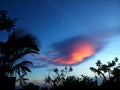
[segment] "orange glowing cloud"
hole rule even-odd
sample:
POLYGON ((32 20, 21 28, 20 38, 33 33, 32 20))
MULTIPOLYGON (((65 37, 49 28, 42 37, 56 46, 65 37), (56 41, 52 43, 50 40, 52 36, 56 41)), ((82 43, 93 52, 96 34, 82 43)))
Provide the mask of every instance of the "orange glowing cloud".
POLYGON ((93 56, 97 51, 98 53, 99 49, 100 51, 103 45, 99 42, 98 43, 98 39, 97 41, 93 41, 96 39, 92 39, 89 37, 77 37, 69 39, 62 41, 64 42, 57 43, 54 45, 55 49, 58 53, 57 57, 56 55, 55 58, 54 58, 50 61, 55 64, 67 65, 71 65, 75 64, 80 63, 93 56))
POLYGON ((95 53, 96 47, 90 43, 87 42, 79 43, 80 42, 76 43, 72 46, 71 50, 72 48, 72 52, 67 56, 60 57, 53 60, 54 63, 58 63, 59 62, 61 64, 74 64, 79 62, 80 63, 81 62, 86 58, 91 56, 95 53))
POLYGON ((95 53, 95 49, 96 49, 94 45, 87 43, 80 44, 81 46, 81 48, 78 44, 77 48, 75 45, 74 50, 71 54, 71 58, 76 61, 81 62, 83 59, 92 55, 95 53))

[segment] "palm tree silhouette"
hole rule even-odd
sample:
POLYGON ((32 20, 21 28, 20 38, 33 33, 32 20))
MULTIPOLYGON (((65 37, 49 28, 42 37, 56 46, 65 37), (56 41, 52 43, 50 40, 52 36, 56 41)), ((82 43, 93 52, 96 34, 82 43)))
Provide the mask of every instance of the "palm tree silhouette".
POLYGON ((31 61, 23 61, 19 59, 26 55, 32 53, 33 53, 37 54, 39 50, 39 46, 38 45, 37 40, 34 36, 29 34, 22 36, 20 36, 20 33, 16 31, 14 31, 10 36, 6 42, 0 42, 0 53, 1 51, 0 56, 1 56, 0 59, 0 75, 6 76, 10 76, 15 75, 16 72, 19 76, 23 75, 23 73, 26 74, 27 72, 31 72, 31 71, 28 67, 33 64, 32 63, 31 61))
POLYGON ((32 64, 33 63, 29 60, 22 60, 22 56, 23 57, 28 54, 35 53, 33 54, 38 54, 39 52, 39 48, 37 40, 37 38, 31 34, 29 34, 23 35, 23 33, 16 31, 14 27, 15 25, 16 20, 17 20, 16 18, 12 18, 7 16, 7 11, 5 10, 0 10, 0 31, 4 30, 7 31, 8 35, 8 39, 4 42, 0 41, 0 82, 1 86, 0 87, 5 89, 5 90, 7 89, 6 84, 9 88, 9 90, 13 90, 14 89, 16 76, 18 75, 19 77, 20 78, 24 80, 23 75, 27 75, 27 72, 31 72, 30 68, 29 68, 32 64), (12 80, 8 77, 12 77, 13 78, 12 80), (3 83, 4 82, 6 83, 3 83))

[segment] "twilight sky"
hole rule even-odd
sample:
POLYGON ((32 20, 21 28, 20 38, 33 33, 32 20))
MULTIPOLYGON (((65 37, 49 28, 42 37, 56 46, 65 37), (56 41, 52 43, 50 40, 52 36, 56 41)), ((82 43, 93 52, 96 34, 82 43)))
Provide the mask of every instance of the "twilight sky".
MULTIPOLYGON (((37 37, 39 41, 41 48, 40 53, 39 55, 35 55, 24 57, 24 59, 28 59, 34 62, 34 66, 31 68, 32 72, 33 73, 29 73, 27 77, 32 81, 36 83, 40 83, 49 73, 52 74, 52 70, 57 67, 58 68, 62 68, 65 66, 72 66, 73 68, 73 72, 71 72, 72 75, 79 76, 82 74, 90 76, 91 76, 95 75, 89 70, 89 67, 94 66, 97 60, 101 60, 104 63, 108 62, 116 57, 120 58, 120 0, 0 0, 0 9, 4 9, 8 11, 8 16, 19 18, 18 19, 16 23, 16 28, 19 28, 25 30, 25 32, 31 33, 37 37)), ((5 32, 0 32, 0 40, 6 40, 5 36, 5 32)))

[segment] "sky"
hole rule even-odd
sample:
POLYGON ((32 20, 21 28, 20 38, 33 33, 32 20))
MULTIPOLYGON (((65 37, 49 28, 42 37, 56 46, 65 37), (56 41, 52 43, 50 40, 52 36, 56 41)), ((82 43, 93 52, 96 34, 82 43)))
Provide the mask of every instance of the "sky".
MULTIPOLYGON (((0 10, 7 10, 8 12, 8 16, 19 18, 18 19, 16 23, 16 28, 22 29, 26 32, 31 33, 37 37, 39 41, 40 49, 40 54, 36 55, 31 55, 24 57, 24 59, 28 59, 32 61, 34 64, 32 68, 31 69, 32 72, 27 75, 31 82, 33 82, 37 84, 39 83, 43 83, 44 80, 47 75, 54 73, 51 71, 55 68, 63 68, 66 66, 72 66, 73 70, 74 71, 70 73, 70 75, 74 75, 80 77, 81 74, 90 76, 90 77, 94 76, 94 73, 90 71, 89 67, 95 67, 96 60, 100 60, 104 63, 108 63, 107 62, 112 60, 116 57, 120 58, 120 0, 0 0, 0 10)), ((6 39, 5 34, 6 36, 5 32, 0 32, 0 40, 1 40, 5 41, 6 39)))

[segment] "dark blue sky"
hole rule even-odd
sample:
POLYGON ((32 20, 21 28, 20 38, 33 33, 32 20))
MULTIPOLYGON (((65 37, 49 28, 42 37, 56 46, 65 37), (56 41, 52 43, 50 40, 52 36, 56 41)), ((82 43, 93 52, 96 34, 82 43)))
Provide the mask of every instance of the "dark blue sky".
MULTIPOLYGON (((74 75, 87 74, 92 75, 91 71, 89 71, 89 67, 94 65, 95 63, 98 59, 102 59, 104 63, 108 61, 106 60, 111 60, 115 57, 119 55, 120 55, 119 44, 120 44, 119 40, 120 40, 119 34, 120 30, 120 0, 0 0, 0 9, 5 9, 9 12, 8 13, 9 16, 18 18, 18 21, 16 23, 16 28, 21 28, 23 29, 27 32, 32 33, 36 36, 37 36, 40 42, 41 50, 39 55, 35 55, 34 62, 34 68, 32 68, 32 73, 28 77, 32 80, 44 79, 45 75, 47 76, 48 72, 55 67, 67 65, 73 65, 73 69, 75 68, 74 72, 73 73, 74 75)), ((0 32, 1 33, 2 33, 0 37, 1 41, 6 39, 4 34, 6 34, 4 32, 0 32)), ((30 59, 34 57, 26 57, 30 59)))

